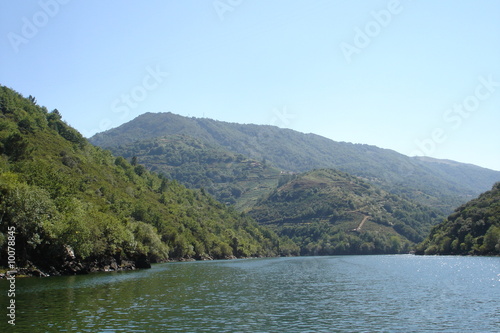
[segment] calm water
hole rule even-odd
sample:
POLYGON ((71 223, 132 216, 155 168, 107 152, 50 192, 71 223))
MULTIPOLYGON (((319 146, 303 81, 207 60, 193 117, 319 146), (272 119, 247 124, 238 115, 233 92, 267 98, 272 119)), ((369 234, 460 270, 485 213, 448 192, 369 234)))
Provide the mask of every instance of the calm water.
MULTIPOLYGON (((159 264, 149 270, 121 273, 103 273, 84 276, 58 277, 42 279, 18 279, 16 297, 17 313, 15 330, 8 324, 3 310, 0 332, 432 332, 500 332, 500 258, 456 257, 425 257, 406 255, 392 256, 352 256, 284 258, 159 264)), ((0 281, 2 309, 6 308, 6 280, 0 281)))

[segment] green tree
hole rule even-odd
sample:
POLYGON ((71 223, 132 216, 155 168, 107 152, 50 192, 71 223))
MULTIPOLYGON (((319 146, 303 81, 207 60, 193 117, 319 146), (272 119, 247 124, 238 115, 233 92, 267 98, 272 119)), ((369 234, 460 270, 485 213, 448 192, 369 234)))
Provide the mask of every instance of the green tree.
POLYGON ((484 254, 494 254, 492 253, 500 254, 500 226, 498 226, 492 225, 488 230, 485 235, 484 237, 483 244, 480 248, 480 251, 484 254))
POLYGON ((18 133, 13 133, 5 140, 4 145, 4 153, 8 156, 10 160, 14 161, 18 161, 27 156, 29 152, 29 144, 27 140, 18 133))
POLYGON ((21 264, 25 263, 30 253, 34 251, 43 241, 48 241, 49 237, 47 231, 53 223, 57 222, 59 216, 56 208, 47 191, 35 186, 31 186, 20 183, 9 185, 1 184, 1 212, 3 228, 4 230, 6 225, 15 226, 17 235, 16 243, 19 253, 18 259, 21 264))

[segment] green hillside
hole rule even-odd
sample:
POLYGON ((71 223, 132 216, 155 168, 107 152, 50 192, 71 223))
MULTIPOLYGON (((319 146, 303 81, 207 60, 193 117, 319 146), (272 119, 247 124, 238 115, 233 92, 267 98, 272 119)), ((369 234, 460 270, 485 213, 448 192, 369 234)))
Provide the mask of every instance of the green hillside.
POLYGON ((496 183, 491 190, 482 194, 476 199, 472 200, 458 208, 442 223, 434 227, 427 239, 418 245, 418 254, 445 254, 468 255, 500 255, 500 183, 496 183))
POLYGON ((115 155, 131 159, 135 157, 142 164, 146 166, 151 170, 162 174, 171 179, 175 179, 190 188, 202 188, 218 200, 228 205, 233 205, 236 209, 241 211, 253 206, 260 197, 270 192, 276 187, 280 173, 278 169, 270 167, 266 161, 259 161, 247 158, 240 154, 232 153, 218 146, 212 145, 185 135, 174 135, 140 141, 110 148, 115 155))
POLYGON ((82 272, 109 267, 147 266, 148 261, 154 262, 182 258, 216 258, 278 255, 278 238, 274 233, 258 225, 250 218, 226 207, 202 190, 190 190, 176 182, 150 172, 142 165, 112 156, 110 152, 93 146, 75 130, 62 121, 58 110, 49 111, 37 105, 34 97, 26 98, 6 87, 0 85, 0 263, 6 266, 10 230, 15 229, 16 264, 20 267, 34 266, 53 274, 82 272))
POLYGON ((438 160, 411 158, 391 150, 366 145, 338 142, 313 134, 306 134, 273 126, 236 124, 206 119, 182 117, 171 113, 146 113, 131 121, 116 128, 96 135, 90 139, 93 144, 108 148, 169 135, 186 135, 211 145, 221 147, 234 154, 241 154, 249 158, 259 161, 265 160, 271 165, 282 170, 297 172, 303 172, 321 168, 334 168, 360 177, 394 194, 401 195, 441 210, 444 214, 449 214, 457 206, 475 197, 490 188, 492 184, 500 180, 500 172, 460 163, 442 163, 438 160))
POLYGON ((413 244, 422 240, 433 226, 442 219, 436 211, 409 201, 379 189, 360 179, 342 172, 329 169, 321 169, 298 175, 290 175, 288 181, 283 180, 281 185, 267 197, 262 199, 249 213, 260 223, 271 227, 280 235, 288 237, 301 246, 301 254, 313 255, 336 254, 363 254, 408 252, 413 244))

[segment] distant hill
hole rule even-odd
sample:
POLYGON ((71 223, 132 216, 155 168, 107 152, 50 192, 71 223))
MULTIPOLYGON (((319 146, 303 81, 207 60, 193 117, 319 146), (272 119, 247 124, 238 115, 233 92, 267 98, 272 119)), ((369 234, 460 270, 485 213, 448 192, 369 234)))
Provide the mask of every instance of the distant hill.
POLYGON ((278 234, 288 237, 301 246, 301 253, 309 255, 394 253, 407 252, 414 243, 422 240, 428 233, 431 227, 440 222, 442 218, 437 212, 427 207, 419 205, 377 188, 367 182, 342 172, 329 169, 320 169, 297 175, 290 175, 288 181, 282 184, 268 196, 260 200, 249 212, 259 223, 273 228, 278 234))
POLYGON ((206 144, 222 148, 234 154, 240 154, 257 161, 266 161, 270 165, 283 171, 302 172, 320 168, 334 168, 362 178, 394 194, 402 195, 419 202, 439 209, 445 213, 449 213, 457 206, 473 198, 490 188, 493 183, 500 180, 500 172, 461 163, 443 163, 438 160, 421 158, 411 158, 390 150, 367 145, 338 142, 313 134, 306 134, 287 129, 264 125, 247 125, 223 122, 202 118, 190 118, 168 113, 146 113, 129 122, 118 127, 96 135, 89 139, 93 144, 112 149, 139 141, 148 140, 171 135, 182 135, 197 139, 206 144))
POLYGON ((270 166, 265 160, 259 161, 248 158, 240 154, 233 153, 225 149, 185 135, 172 135, 158 138, 139 141, 111 148, 114 154, 129 159, 135 158, 151 170, 163 174, 169 178, 174 179, 191 188, 202 188, 220 201, 228 205, 234 205, 236 209, 243 211, 253 206, 260 197, 272 191, 277 186, 281 171, 270 166))
POLYGON ((150 172, 135 160, 130 163, 122 157, 114 157, 110 152, 92 145, 79 133, 61 120, 61 115, 56 109, 51 112, 37 104, 35 97, 26 98, 5 86, 0 87, 0 265, 7 266, 7 254, 10 238, 15 237, 16 266, 57 274, 75 274, 97 269, 115 269, 145 266, 150 262, 189 258, 197 259, 277 255, 279 239, 272 231, 258 225, 249 217, 226 207, 202 190, 190 190, 176 182, 150 172))
POLYGON ((449 254, 472 255, 500 255, 500 183, 496 183, 491 190, 482 194, 476 199, 472 200, 458 208, 442 223, 433 228, 428 238, 418 246, 417 254, 449 254))

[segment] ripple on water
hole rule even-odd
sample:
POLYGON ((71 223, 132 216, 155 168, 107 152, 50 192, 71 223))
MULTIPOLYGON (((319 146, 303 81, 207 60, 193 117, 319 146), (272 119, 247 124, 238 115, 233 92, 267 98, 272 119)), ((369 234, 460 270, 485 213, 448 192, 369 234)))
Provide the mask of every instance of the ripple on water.
POLYGON ((46 331, 115 332, 305 332, 401 331, 408 332, 440 331, 445 332, 470 331, 492 332, 500 331, 500 304, 500 258, 455 257, 379 256, 346 256, 342 257, 317 257, 261 259, 167 264, 155 265, 149 270, 124 273, 98 274, 85 276, 19 280, 19 295, 15 295, 18 307, 16 332, 33 332, 34 326, 46 331))

